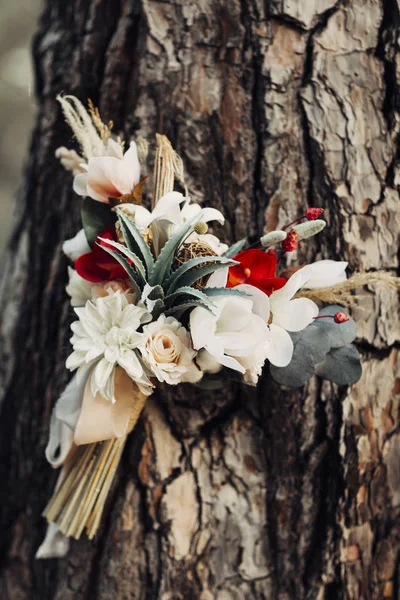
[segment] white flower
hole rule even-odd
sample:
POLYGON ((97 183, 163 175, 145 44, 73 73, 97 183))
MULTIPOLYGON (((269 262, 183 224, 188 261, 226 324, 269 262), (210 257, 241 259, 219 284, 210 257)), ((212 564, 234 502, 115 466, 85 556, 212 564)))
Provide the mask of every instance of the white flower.
POLYGON ((72 268, 68 266, 69 282, 67 286, 66 285, 66 290, 71 299, 71 305, 74 307, 84 306, 88 300, 92 299, 92 291, 93 283, 90 282, 84 279, 72 268))
POLYGON ((140 349, 145 363, 160 382, 165 382, 172 385, 175 385, 181 382, 188 382, 193 383, 198 381, 202 378, 202 373, 197 367, 193 359, 196 355, 191 343, 190 335, 187 330, 183 327, 179 321, 172 317, 167 317, 162 314, 156 321, 149 324, 143 328, 144 338, 144 342, 140 349))
POLYGON ((82 196, 88 196, 96 200, 104 203, 108 203, 110 197, 119 197, 125 194, 131 194, 138 183, 140 179, 140 165, 137 154, 137 149, 135 141, 130 143, 130 147, 124 155, 120 144, 110 138, 107 142, 104 156, 93 156, 89 158, 87 164, 81 165, 87 172, 75 175, 73 186, 75 192, 82 196))
POLYGON ((266 350, 266 356, 273 365, 283 367, 289 364, 293 355, 293 342, 288 332, 295 332, 300 331, 310 324, 318 314, 318 306, 312 301, 306 298, 292 299, 299 288, 291 282, 292 277, 284 287, 268 296, 259 289, 247 284, 238 285, 235 289, 241 290, 249 295, 253 301, 253 311, 262 318, 270 330, 270 343, 266 350))
POLYGON ((264 320, 252 312, 253 304, 250 299, 234 296, 222 296, 211 298, 216 306, 213 314, 201 307, 195 308, 190 315, 190 327, 194 349, 203 351, 199 354, 197 361, 202 369, 211 372, 217 372, 222 365, 238 371, 244 374, 251 366, 262 361, 269 338, 268 328, 264 320))
MULTIPOLYGON (((192 203, 179 192, 170 192, 160 198, 152 212, 149 211, 140 205, 128 204, 123 204, 119 205, 133 220, 138 229, 146 234, 151 227, 152 238, 155 254, 158 255, 160 251, 167 241, 184 223, 197 215, 199 220, 207 223, 211 221, 216 220, 223 224, 224 218, 221 212, 212 208, 203 208, 198 204, 192 203)), ((193 233, 185 241, 194 241, 206 237, 206 233, 203 237, 193 233)), ((214 239, 210 245, 215 244, 214 239)))
POLYGON ((152 392, 152 385, 145 373, 136 349, 140 345, 144 334, 137 331, 140 326, 151 320, 151 316, 146 309, 129 303, 127 298, 118 291, 112 295, 103 298, 99 298, 94 302, 88 301, 84 307, 74 309, 80 320, 74 322, 71 326, 73 333, 71 340, 74 350, 67 360, 66 366, 71 370, 79 369, 84 370, 85 365, 92 364, 93 370, 91 377, 91 391, 94 396, 99 392, 105 399, 115 402, 114 391, 114 372, 117 365, 121 366, 134 381, 143 393, 148 394, 152 392))
POLYGON ((208 233, 202 235, 196 236, 196 234, 191 234, 190 238, 186 241, 193 241, 191 236, 195 235, 199 241, 206 243, 219 257, 228 250, 229 246, 223 243, 214 235, 208 233))
POLYGON ((312 289, 316 288, 329 287, 346 280, 346 275, 345 271, 348 265, 348 263, 344 261, 323 260, 312 263, 301 269, 295 274, 300 273, 302 277, 306 280, 301 287, 312 289))
MULTIPOLYGON (((274 293, 269 297, 260 290, 251 285, 243 284, 236 287, 249 295, 253 301, 253 311, 267 323, 270 331, 270 343, 265 348, 266 356, 274 366, 283 367, 290 363, 293 353, 293 342, 288 332, 295 332, 300 331, 310 324, 318 313, 318 306, 310 300, 305 298, 293 299, 297 291, 302 288, 329 287, 346 279, 345 270, 348 262, 340 262, 328 260, 315 262, 300 269, 288 280, 284 287, 274 293)), ((228 269, 221 269, 211 275, 206 287, 225 287, 228 276, 228 269)))
POLYGON ((89 253, 91 249, 88 243, 85 233, 82 228, 72 239, 66 240, 63 244, 62 249, 64 253, 73 262, 83 255, 89 253))
POLYGON ((95 301, 95 299, 108 296, 118 292, 126 296, 130 304, 136 304, 138 299, 129 279, 123 280, 118 280, 106 281, 103 283, 92 283, 83 278, 72 268, 68 266, 69 281, 66 290, 71 299, 71 305, 74 307, 84 306, 89 299, 95 301))

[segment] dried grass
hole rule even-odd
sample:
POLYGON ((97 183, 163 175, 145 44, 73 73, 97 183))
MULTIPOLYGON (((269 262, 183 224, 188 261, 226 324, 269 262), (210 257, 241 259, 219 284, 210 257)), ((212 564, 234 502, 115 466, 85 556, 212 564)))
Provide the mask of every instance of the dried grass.
POLYGON ((352 307, 357 306, 362 296, 352 293, 356 290, 364 286, 374 286, 382 284, 393 289, 400 290, 400 278, 394 276, 384 271, 377 271, 369 273, 357 273, 350 278, 340 283, 330 287, 313 289, 308 290, 304 289, 300 290, 295 296, 295 298, 307 298, 317 302, 332 304, 339 304, 345 306, 352 307))

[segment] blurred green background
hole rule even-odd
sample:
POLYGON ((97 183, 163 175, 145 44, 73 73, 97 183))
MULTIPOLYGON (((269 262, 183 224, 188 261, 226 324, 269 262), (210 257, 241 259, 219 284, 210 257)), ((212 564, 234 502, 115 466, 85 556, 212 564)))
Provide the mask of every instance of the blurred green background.
POLYGON ((31 40, 35 30, 42 3, 42 0, 0 0, 0 254, 2 252, 8 236, 15 196, 19 185, 25 156, 29 141, 35 113, 35 102, 33 94, 33 72, 30 53, 31 40))

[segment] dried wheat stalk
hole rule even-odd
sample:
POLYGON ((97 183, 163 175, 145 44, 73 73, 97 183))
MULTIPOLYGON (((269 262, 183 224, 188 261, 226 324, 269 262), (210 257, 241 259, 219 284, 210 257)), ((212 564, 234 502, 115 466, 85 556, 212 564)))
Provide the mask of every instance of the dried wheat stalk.
POLYGON ((374 286, 378 284, 383 284, 396 290, 400 290, 400 278, 395 277, 385 271, 378 271, 369 273, 357 273, 350 278, 340 283, 330 287, 313 289, 308 290, 304 288, 295 294, 295 298, 307 298, 317 302, 333 304, 338 304, 350 307, 356 306, 361 297, 352 293, 355 290, 364 286, 374 286))

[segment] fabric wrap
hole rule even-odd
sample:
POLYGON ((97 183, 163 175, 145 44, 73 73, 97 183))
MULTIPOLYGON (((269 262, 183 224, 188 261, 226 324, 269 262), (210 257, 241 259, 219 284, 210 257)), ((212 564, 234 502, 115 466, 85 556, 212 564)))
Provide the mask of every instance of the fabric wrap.
POLYGON ((143 408, 145 397, 139 390, 131 378, 121 367, 117 367, 115 372, 114 391, 116 402, 112 403, 105 399, 98 393, 94 397, 90 389, 90 378, 87 380, 83 394, 82 406, 75 430, 74 442, 79 445, 123 437, 133 428, 130 424, 132 412, 135 405, 139 402, 143 408))

